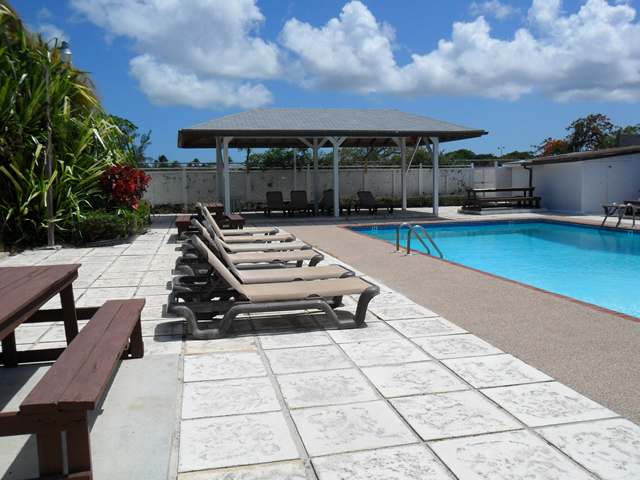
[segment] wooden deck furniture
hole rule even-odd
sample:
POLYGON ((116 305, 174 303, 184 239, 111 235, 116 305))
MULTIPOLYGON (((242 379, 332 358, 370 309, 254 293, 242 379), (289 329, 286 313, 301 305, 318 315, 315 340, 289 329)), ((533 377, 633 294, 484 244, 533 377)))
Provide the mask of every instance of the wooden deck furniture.
POLYGON ((21 267, 8 267, 0 268, 0 339, 2 343, 2 352, 0 359, 5 367, 14 367, 20 363, 54 360, 63 352, 62 348, 18 352, 16 348, 15 330, 23 323, 63 321, 67 345, 78 335, 78 318, 89 318, 96 309, 76 309, 72 287, 72 283, 78 276, 79 263, 70 265, 56 265, 21 267), (40 308, 56 295, 60 295, 61 309, 38 312, 40 308))
POLYGON ((129 357, 140 358, 144 355, 140 317, 145 303, 144 299, 110 300, 97 310, 89 322, 79 333, 76 338, 65 350, 19 406, 19 411, 0 414, 0 436, 35 434, 37 438, 38 464, 41 478, 68 478, 89 480, 93 479, 92 468, 88 411, 97 407, 120 359, 129 357), (68 471, 64 472, 64 453, 65 449, 68 471), (62 431, 66 433, 66 450, 63 446, 62 431))
POLYGON ((178 235, 182 234, 184 232, 189 230, 191 226, 191 220, 192 216, 190 215, 179 215, 176 220, 175 224, 178 230, 178 235))
POLYGON ((98 405, 120 359, 128 357, 140 358, 144 355, 140 318, 146 300, 142 299, 108 301, 101 307, 76 308, 73 296, 72 283, 77 277, 80 264, 0 268, 0 337, 3 349, 2 362, 5 367, 16 367, 18 363, 57 360, 19 406, 19 411, 0 413, 0 436, 9 436, 33 434, 37 435, 38 465, 41 478, 67 478, 91 480, 92 472, 88 412, 98 405), (46 350, 16 351, 15 331, 22 323, 64 321, 67 347, 46 350), (62 309, 40 310, 43 305, 57 294, 61 296, 62 309), (91 319, 79 333, 77 319, 91 319), (65 464, 63 438, 66 439, 66 473, 65 464))
POLYGON ((219 222, 216 218, 216 222, 220 228, 243 229, 245 220, 241 215, 235 214, 225 215, 219 222))
POLYGON ((467 189, 468 198, 462 201, 463 203, 462 210, 473 211, 480 211, 484 208, 509 207, 520 208, 540 208, 541 197, 532 195, 536 187, 503 187, 501 188, 467 189), (511 195, 493 195, 498 193, 508 193, 511 195), (523 195, 514 195, 520 191, 523 195))

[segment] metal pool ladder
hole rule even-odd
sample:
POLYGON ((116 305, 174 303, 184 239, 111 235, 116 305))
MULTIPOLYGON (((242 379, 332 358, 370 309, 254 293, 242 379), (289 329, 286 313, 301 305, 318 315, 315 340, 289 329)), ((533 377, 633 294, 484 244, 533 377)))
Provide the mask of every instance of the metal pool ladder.
POLYGON ((420 235, 418 230, 422 231, 427 238, 438 253, 440 258, 444 258, 442 253, 431 237, 424 228, 420 225, 412 225, 408 222, 404 222, 397 227, 396 234, 396 251, 393 253, 398 253, 400 250, 399 237, 400 239, 400 231, 403 226, 408 226, 409 230, 407 240, 407 246, 406 255, 411 255, 411 249, 410 245, 411 241, 411 234, 414 233, 416 237, 423 245, 426 249, 428 254, 431 255, 431 252, 429 247, 420 235))

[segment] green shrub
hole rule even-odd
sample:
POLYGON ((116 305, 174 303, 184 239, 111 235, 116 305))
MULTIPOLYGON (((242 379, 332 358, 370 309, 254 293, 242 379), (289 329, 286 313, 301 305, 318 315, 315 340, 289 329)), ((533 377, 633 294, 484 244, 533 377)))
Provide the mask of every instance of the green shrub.
POLYGON ((149 226, 150 210, 150 204, 147 202, 141 202, 137 210, 122 209, 116 212, 112 212, 101 210, 89 213, 80 220, 75 228, 74 243, 89 243, 107 240, 111 240, 130 237, 140 230, 144 229, 149 226))

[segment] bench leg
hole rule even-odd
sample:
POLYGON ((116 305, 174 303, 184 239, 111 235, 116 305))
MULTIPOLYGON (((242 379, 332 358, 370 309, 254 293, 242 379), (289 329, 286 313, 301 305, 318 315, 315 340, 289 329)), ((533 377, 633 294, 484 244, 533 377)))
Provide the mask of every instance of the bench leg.
POLYGON ((37 435, 37 441, 38 461, 40 476, 56 475, 60 475, 64 473, 62 441, 60 432, 53 432, 51 433, 42 433, 37 435))
POLYGON ((77 423, 66 431, 68 468, 70 474, 81 472, 92 472, 89 426, 87 413, 85 410, 83 421, 77 423))
POLYGON ((75 306, 75 303, 72 285, 70 285, 60 293, 62 315, 63 317, 67 345, 77 336, 78 332, 77 314, 75 306))
POLYGON ((144 354, 144 347, 142 337, 141 325, 141 321, 139 318, 132 332, 130 339, 130 353, 132 358, 142 358, 144 354))
POLYGON ((5 367, 9 368, 13 368, 17 367, 18 363, 17 358, 17 351, 15 335, 15 331, 10 333, 1 341, 2 345, 2 362, 5 367))

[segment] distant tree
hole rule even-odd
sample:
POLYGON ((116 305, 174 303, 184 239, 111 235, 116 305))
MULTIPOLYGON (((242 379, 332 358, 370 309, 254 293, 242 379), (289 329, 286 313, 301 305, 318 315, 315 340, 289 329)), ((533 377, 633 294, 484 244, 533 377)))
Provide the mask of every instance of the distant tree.
POLYGON ((146 156, 146 150, 151 143, 150 138, 152 131, 141 135, 138 131, 138 127, 128 120, 111 114, 108 119, 117 126, 121 133, 120 141, 122 149, 129 153, 131 163, 141 168, 148 168, 151 162, 151 158, 146 156))
POLYGON ((159 155, 157 159, 153 161, 155 169, 156 168, 165 168, 169 167, 169 162, 168 158, 164 155, 159 155))
POLYGON ((503 158, 512 159, 530 159, 535 158, 535 156, 534 152, 530 151, 516 151, 518 150, 504 154, 503 158))
MULTIPOLYGON (((244 163, 245 167, 248 164, 250 168, 258 168, 262 170, 273 169, 293 169, 293 150, 286 148, 271 148, 262 153, 248 153, 244 163)), ((308 149, 297 149, 296 152, 297 157, 296 162, 296 168, 301 169, 306 165, 312 163, 312 157, 308 149)))
POLYGON ((566 129, 570 132, 565 141, 569 144, 569 150, 574 152, 605 149, 615 147, 615 131, 620 128, 611 123, 609 118, 601 114, 591 114, 586 117, 577 119, 566 129))
POLYGON ((539 145, 532 145, 532 147, 536 149, 535 151, 538 157, 544 157, 564 154, 569 153, 570 149, 568 142, 564 140, 558 140, 548 137, 539 145))
POLYGON ((619 131, 620 134, 625 135, 640 135, 640 124, 637 124, 633 126, 629 126, 625 127, 619 131))
POLYGON ((170 166, 173 168, 179 168, 181 167, 180 163, 176 160, 174 160, 171 164, 170 166))

